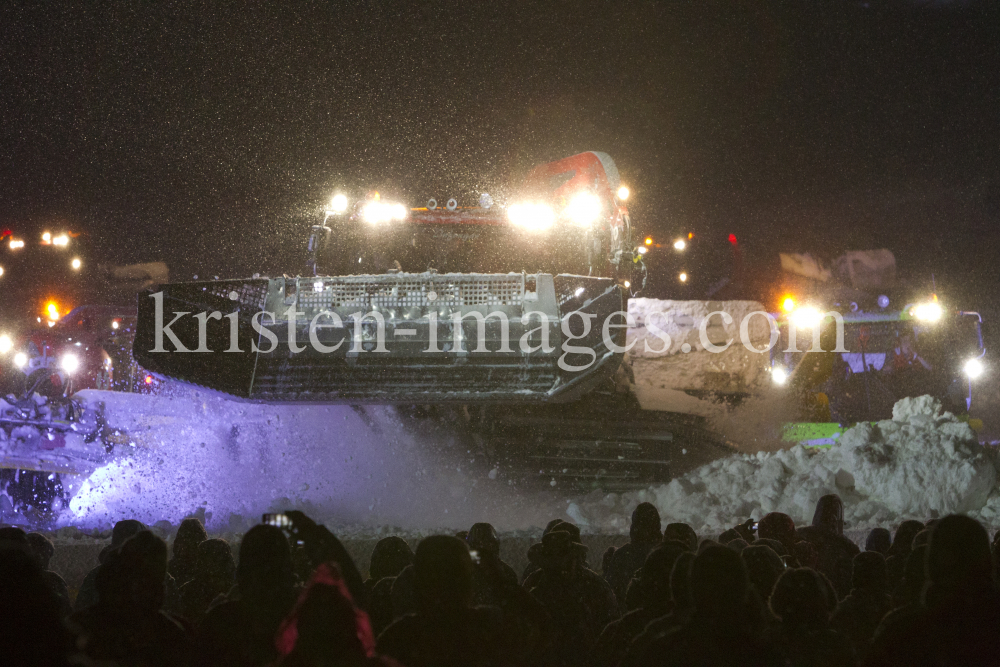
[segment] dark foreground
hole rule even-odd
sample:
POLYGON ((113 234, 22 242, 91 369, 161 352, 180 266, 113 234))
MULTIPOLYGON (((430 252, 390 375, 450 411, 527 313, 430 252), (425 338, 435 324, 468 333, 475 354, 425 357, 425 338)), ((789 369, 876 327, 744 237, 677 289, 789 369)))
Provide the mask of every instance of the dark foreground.
POLYGON ((72 589, 49 565, 64 560, 44 535, 0 527, 0 662, 6 665, 555 665, 991 665, 1000 660, 1000 597, 994 580, 997 545, 977 521, 955 515, 927 522, 905 521, 894 532, 876 528, 866 538, 863 552, 843 534, 843 508, 838 496, 820 498, 812 525, 797 527, 787 515, 772 512, 756 524, 733 517, 734 527, 713 539, 700 539, 687 524, 662 524, 656 508, 644 503, 634 509, 629 537, 599 553, 584 546, 577 526, 557 520, 521 555, 502 545, 491 525, 482 522, 457 535, 436 535, 418 541, 415 551, 400 537, 381 538, 368 554, 356 559, 337 537, 299 512, 288 512, 289 526, 257 525, 235 545, 208 536, 198 519, 185 519, 169 544, 136 520, 119 521, 96 566, 72 589), (518 573, 504 559, 528 564, 518 573), (355 563, 368 560, 366 579, 355 563))

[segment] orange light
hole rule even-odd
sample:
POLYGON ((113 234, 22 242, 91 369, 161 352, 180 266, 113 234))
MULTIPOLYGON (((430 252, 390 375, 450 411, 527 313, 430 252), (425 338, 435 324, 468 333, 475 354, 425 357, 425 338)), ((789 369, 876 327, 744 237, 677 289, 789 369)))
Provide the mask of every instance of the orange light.
POLYGON ((782 307, 783 311, 788 312, 792 312, 795 308, 796 304, 794 298, 790 296, 785 296, 782 301, 782 307))
POLYGON ((652 245, 653 241, 654 240, 650 237, 647 237, 644 242, 646 246, 651 245, 652 245))
POLYGON ((694 234, 691 232, 689 232, 688 237, 689 241, 691 239, 693 239, 694 234))
POLYGON ((153 383, 154 379, 151 375, 147 374, 144 378, 144 383, 148 385, 153 383))
POLYGON ((58 304, 54 301, 50 301, 45 304, 45 311, 48 318, 53 321, 58 320, 60 316, 58 304))

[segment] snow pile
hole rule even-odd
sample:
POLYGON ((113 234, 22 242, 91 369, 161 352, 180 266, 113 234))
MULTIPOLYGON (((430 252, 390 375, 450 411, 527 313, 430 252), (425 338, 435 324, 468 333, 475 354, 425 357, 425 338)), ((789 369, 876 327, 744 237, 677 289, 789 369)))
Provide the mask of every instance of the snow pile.
POLYGON ((630 510, 639 502, 649 501, 658 507, 665 521, 686 522, 702 535, 720 531, 749 516, 758 519, 772 510, 787 513, 799 524, 810 522, 817 501, 823 494, 838 493, 845 502, 845 522, 852 527, 879 525, 907 518, 923 519, 958 512, 971 513, 992 524, 991 517, 1000 517, 1000 496, 992 495, 998 477, 993 458, 978 442, 973 431, 950 413, 942 411, 939 401, 928 396, 898 401, 891 420, 853 426, 829 450, 812 450, 799 446, 777 452, 733 456, 715 461, 667 484, 628 494, 592 495, 570 507, 570 513, 592 528, 626 530, 630 510))
POLYGON ((857 491, 884 504, 888 509, 898 514, 908 513, 920 517, 942 514, 971 512, 984 506, 997 481, 997 470, 967 423, 960 422, 949 413, 942 413, 941 403, 929 396, 900 400, 893 408, 893 419, 880 422, 876 425, 860 424, 843 434, 840 445, 846 464, 853 474, 857 491))

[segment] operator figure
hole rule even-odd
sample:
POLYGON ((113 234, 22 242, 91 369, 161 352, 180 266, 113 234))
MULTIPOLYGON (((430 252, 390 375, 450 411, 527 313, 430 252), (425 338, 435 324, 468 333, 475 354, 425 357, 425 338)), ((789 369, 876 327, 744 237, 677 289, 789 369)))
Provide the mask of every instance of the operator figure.
POLYGON ((897 346, 891 351, 882 370, 889 373, 895 373, 908 370, 932 370, 932 366, 915 351, 913 337, 910 333, 906 333, 899 337, 897 346))

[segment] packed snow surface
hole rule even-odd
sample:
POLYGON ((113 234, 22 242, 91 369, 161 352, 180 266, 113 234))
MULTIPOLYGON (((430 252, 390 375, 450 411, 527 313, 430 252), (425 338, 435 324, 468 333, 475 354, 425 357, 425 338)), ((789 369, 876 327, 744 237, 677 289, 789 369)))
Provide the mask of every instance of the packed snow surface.
POLYGON ((633 390, 643 408, 711 416, 719 412, 719 406, 707 400, 700 400, 684 392, 689 390, 731 393, 751 392, 769 384, 769 346, 771 329, 762 304, 754 301, 675 301, 633 297, 628 303, 628 314, 633 324, 627 331, 626 344, 629 350, 629 360, 635 384, 633 390))
POLYGON ((211 529, 241 531, 258 522, 262 513, 298 508, 332 525, 393 526, 406 529, 435 528, 464 529, 488 516, 500 530, 542 525, 562 512, 566 505, 553 495, 528 493, 498 478, 486 457, 463 438, 461 424, 410 419, 389 406, 301 405, 265 405, 235 401, 214 392, 178 385, 162 396, 101 392, 86 395, 107 405, 108 422, 127 431, 135 444, 132 451, 101 467, 81 483, 59 523, 90 528, 105 528, 124 518, 135 518, 150 525, 162 520, 175 525, 187 515, 202 516, 211 529))
POLYGON ((691 524, 701 535, 717 532, 748 516, 758 519, 768 512, 785 512, 800 525, 810 523, 817 499, 823 495, 837 492, 844 500, 846 525, 856 527, 890 524, 906 518, 925 519, 957 512, 970 514, 989 524, 1000 524, 1000 498, 995 489, 998 475, 993 454, 980 445, 973 431, 929 396, 901 400, 894 406, 893 419, 872 424, 862 423, 846 431, 830 449, 809 449, 801 446, 770 453, 740 454, 715 461, 669 483, 626 494, 592 494, 569 509, 578 521, 603 530, 626 529, 631 508, 643 501, 652 502, 666 519, 691 524))

